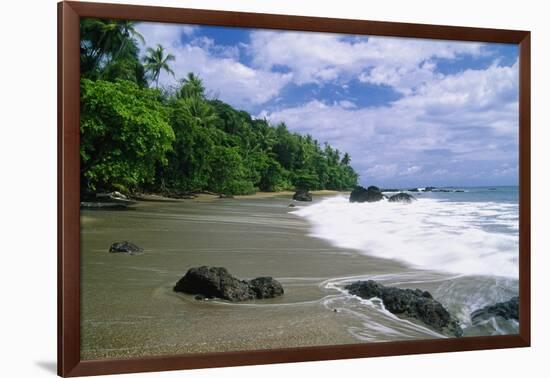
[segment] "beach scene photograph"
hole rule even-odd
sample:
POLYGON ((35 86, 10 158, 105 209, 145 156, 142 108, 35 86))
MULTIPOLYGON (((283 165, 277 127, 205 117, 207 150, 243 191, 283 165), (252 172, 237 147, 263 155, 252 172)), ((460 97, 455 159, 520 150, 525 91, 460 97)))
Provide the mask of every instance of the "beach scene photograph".
POLYGON ((306 347, 519 334, 519 72, 518 45, 359 35, 80 18, 80 282, 81 360, 91 360, 306 347))

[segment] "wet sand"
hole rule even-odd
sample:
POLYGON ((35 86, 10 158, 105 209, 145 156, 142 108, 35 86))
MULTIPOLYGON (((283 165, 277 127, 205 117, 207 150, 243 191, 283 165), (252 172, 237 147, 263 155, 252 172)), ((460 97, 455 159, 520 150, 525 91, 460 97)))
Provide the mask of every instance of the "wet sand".
MULTIPOLYGON (((367 276, 394 284, 431 290, 435 297, 449 297, 444 290, 450 277, 439 273, 415 271, 395 261, 364 256, 355 251, 336 248, 322 240, 308 236, 309 225, 306 220, 290 213, 291 193, 228 199, 202 197, 192 200, 168 200, 160 198, 139 202, 134 209, 122 211, 101 211, 85 210, 81 211, 82 245, 81 359, 131 357, 203 352, 212 352, 342 344, 415 338, 442 337, 424 326, 401 320, 379 309, 380 303, 370 303, 368 307, 358 299, 343 295, 339 287, 342 281, 367 276), (283 284, 286 294, 280 298, 237 303, 218 301, 196 301, 191 296, 172 292, 173 286, 189 268, 200 265, 223 266, 240 279, 271 275, 283 284), (143 253, 133 255, 108 253, 110 243, 127 239, 146 249, 143 253)), ((318 193, 313 197, 315 202, 332 193, 318 193)), ((295 203, 307 207, 308 203, 295 203)))

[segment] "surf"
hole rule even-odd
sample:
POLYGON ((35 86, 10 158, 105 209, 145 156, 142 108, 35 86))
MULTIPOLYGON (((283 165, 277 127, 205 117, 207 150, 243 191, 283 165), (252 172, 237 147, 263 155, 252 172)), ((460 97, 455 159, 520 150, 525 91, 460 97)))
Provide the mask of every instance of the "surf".
POLYGON ((411 204, 393 203, 382 201, 371 203, 350 203, 347 197, 342 195, 323 199, 319 202, 300 208, 290 213, 306 219, 311 225, 309 232, 310 236, 325 240, 335 247, 353 249, 366 255, 396 260, 404 263, 416 269, 432 270, 455 274, 496 276, 517 279, 519 270, 518 265, 519 240, 518 235, 518 204, 493 202, 455 202, 430 198, 421 198, 411 204))

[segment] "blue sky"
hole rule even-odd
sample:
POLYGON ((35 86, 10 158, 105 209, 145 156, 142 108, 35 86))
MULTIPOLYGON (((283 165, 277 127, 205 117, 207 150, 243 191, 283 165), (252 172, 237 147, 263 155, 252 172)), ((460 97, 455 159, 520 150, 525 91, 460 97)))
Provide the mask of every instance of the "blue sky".
POLYGON ((310 134, 321 142, 326 142, 351 154, 353 167, 359 172, 361 184, 389 187, 436 186, 517 185, 518 178, 518 51, 515 45, 443 41, 330 34, 167 24, 141 23, 138 28, 145 38, 147 47, 161 43, 177 59, 172 65, 176 77, 162 74, 160 80, 163 86, 174 85, 190 71, 203 78, 209 96, 218 98, 257 117, 264 117, 275 123, 284 121, 292 131, 310 134))

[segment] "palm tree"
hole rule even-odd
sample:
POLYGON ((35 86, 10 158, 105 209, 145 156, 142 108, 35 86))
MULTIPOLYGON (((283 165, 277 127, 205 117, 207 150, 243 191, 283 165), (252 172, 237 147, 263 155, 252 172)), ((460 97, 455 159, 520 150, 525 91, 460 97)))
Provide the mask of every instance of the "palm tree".
POLYGON ((116 60, 121 53, 122 53, 129 42, 135 41, 135 39, 140 40, 138 41, 145 45, 145 40, 143 36, 135 29, 136 23, 135 21, 123 20, 121 21, 116 21, 116 24, 111 26, 111 23, 107 24, 109 27, 113 28, 121 41, 120 45, 117 51, 112 55, 112 60, 116 60))
POLYGON ((160 74, 162 70, 174 76, 174 73, 170 67, 168 63, 175 60, 175 56, 171 54, 165 55, 165 49, 162 45, 158 44, 155 49, 151 48, 152 47, 147 48, 147 54, 144 60, 145 64, 145 70, 150 73, 152 79, 156 84, 157 89, 160 74))
POLYGON ((179 92, 179 97, 182 98, 189 97, 193 97, 204 98, 204 94, 205 90, 202 80, 198 76, 191 72, 190 72, 185 79, 182 80, 182 85, 179 92))
POLYGON ((137 42, 145 43, 145 38, 135 29, 136 21, 118 20, 85 19, 82 23, 81 28, 81 46, 87 54, 87 62, 91 69, 97 69, 102 63, 106 66, 114 62, 125 52, 127 47, 132 46, 136 46, 137 42))
POLYGON ((190 97, 186 97, 179 100, 180 108, 183 117, 187 124, 189 124, 200 127, 208 127, 214 124, 218 118, 218 117, 211 105, 202 99, 196 96, 192 96, 190 97))

